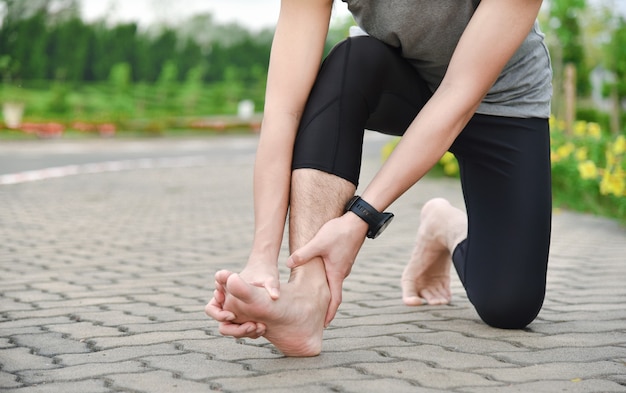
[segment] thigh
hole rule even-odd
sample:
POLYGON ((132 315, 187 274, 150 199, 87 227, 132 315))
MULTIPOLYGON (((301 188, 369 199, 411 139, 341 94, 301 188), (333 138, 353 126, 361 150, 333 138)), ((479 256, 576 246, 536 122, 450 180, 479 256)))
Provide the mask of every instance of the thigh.
POLYGON ((543 301, 551 230, 551 193, 549 129, 547 119, 517 119, 480 115, 475 115, 451 148, 459 160, 463 190, 468 216, 468 237, 455 254, 454 262, 470 299, 486 322, 503 327, 520 327, 530 322, 538 313, 543 301))
POLYGON ((354 37, 346 40, 335 47, 323 63, 306 105, 298 132, 294 152, 293 168, 313 168, 335 174, 357 184, 360 170, 363 135, 365 128, 401 136, 431 95, 424 81, 408 62, 400 56, 399 51, 371 37, 354 37))

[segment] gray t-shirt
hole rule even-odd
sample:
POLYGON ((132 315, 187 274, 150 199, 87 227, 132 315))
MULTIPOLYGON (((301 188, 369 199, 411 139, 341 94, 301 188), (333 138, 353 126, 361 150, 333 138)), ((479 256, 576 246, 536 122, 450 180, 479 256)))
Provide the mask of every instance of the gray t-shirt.
MULTIPOLYGON (((341 0, 346 2, 357 23, 367 34, 401 50, 402 55, 414 66, 433 91, 438 87, 442 80, 454 50, 463 32, 481 0, 341 0)), ((536 117, 548 118, 550 114, 551 84, 552 75, 548 51, 536 21, 531 32, 504 68, 501 74, 478 108, 477 113, 524 118, 536 117)))

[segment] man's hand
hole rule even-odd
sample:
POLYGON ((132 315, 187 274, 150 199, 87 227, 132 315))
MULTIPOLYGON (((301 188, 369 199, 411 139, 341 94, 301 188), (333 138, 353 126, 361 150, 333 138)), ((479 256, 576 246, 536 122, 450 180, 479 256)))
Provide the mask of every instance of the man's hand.
MULTIPOLYGON (((238 338, 258 338, 264 334, 266 328, 264 324, 253 321, 247 321, 243 323, 232 322, 238 317, 233 313, 224 309, 224 303, 228 294, 226 286, 227 281, 232 272, 225 270, 220 270, 215 275, 215 287, 214 296, 205 307, 205 313, 212 318, 219 322, 219 330, 221 334, 238 338)), ((249 262, 245 269, 239 275, 249 283, 253 285, 265 288, 272 299, 276 300, 279 296, 279 277, 277 267, 264 264, 256 264, 249 262)))
POLYGON ((342 299, 342 285, 345 278, 349 275, 357 255, 364 241, 368 225, 353 213, 347 213, 342 216, 329 221, 323 225, 314 237, 305 245, 292 253, 287 262, 288 268, 293 268, 307 263, 317 257, 322 258, 325 267, 327 279, 331 295, 331 298, 325 321, 327 327, 335 316, 342 299))

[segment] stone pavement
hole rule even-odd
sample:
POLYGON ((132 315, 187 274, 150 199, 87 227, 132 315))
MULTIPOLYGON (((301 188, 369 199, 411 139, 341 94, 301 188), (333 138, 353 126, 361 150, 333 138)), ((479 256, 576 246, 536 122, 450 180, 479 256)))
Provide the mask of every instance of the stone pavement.
MULTIPOLYGON (((539 318, 524 331, 496 330, 481 324, 456 278, 453 282, 453 303, 449 306, 410 308, 401 304, 399 278, 412 246, 420 206, 432 196, 446 196, 459 206, 461 198, 457 181, 425 179, 396 202, 392 209, 397 217, 386 233, 375 241, 367 241, 345 286, 344 302, 336 319, 326 331, 322 355, 305 359, 285 358, 264 340, 238 340, 219 336, 216 324, 205 316, 202 309, 212 293, 212 274, 220 268, 239 269, 246 260, 253 222, 251 193, 252 153, 210 156, 199 165, 160 167, 78 175, 0 186, 0 392, 14 392, 276 392, 626 392, 626 230, 609 220, 564 212, 555 212, 547 298, 539 318)), ((380 160, 375 154, 366 154, 363 178, 371 177, 380 160)))

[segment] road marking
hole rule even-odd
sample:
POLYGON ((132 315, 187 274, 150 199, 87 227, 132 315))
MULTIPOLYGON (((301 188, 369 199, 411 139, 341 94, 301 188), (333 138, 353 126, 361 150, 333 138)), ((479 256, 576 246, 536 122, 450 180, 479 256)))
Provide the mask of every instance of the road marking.
POLYGON ((146 158, 116 161, 112 161, 74 165, 70 165, 27 171, 11 174, 0 175, 0 185, 9 185, 70 176, 84 174, 94 174, 110 172, 117 172, 127 170, 169 168, 184 168, 208 165, 209 159, 205 156, 184 156, 182 157, 146 158))

